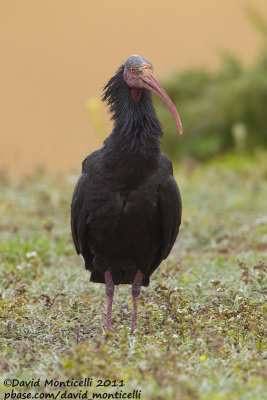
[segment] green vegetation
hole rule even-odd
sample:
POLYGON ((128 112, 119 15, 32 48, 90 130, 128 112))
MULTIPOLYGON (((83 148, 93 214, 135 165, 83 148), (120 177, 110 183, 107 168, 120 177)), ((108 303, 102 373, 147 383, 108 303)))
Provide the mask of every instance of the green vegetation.
MULTIPOLYGON (((0 369, 1 373, 0 394, 12 389, 3 386, 3 378, 35 379, 82 379, 86 377, 124 380, 125 386, 117 390, 142 390, 141 399, 148 400, 203 400, 246 399, 261 400, 266 398, 266 365, 264 361, 266 345, 266 335, 264 319, 266 315, 267 223, 266 215, 267 175, 266 153, 257 151, 254 157, 228 155, 204 165, 190 159, 177 169, 176 173, 183 199, 183 223, 179 238, 170 256, 153 275, 150 287, 143 290, 139 302, 138 328, 135 337, 129 334, 132 304, 130 286, 119 286, 116 291, 113 318, 113 333, 103 334, 104 317, 106 305, 103 285, 89 283, 89 275, 83 268, 83 262, 75 254, 70 235, 69 220, 69 206, 74 180, 46 176, 41 173, 14 181, 1 176, 0 221, 0 322, 0 369)), ((36 388, 29 389, 53 393, 52 388, 36 388)), ((90 394, 96 390, 94 386, 88 389, 90 394)))
POLYGON ((224 56, 220 69, 216 72, 210 72, 206 70, 196 69, 179 74, 163 84, 166 91, 174 102, 181 116, 186 135, 181 139, 177 133, 174 121, 165 105, 160 100, 156 100, 157 109, 166 134, 163 139, 163 146, 166 153, 173 159, 178 159, 185 156, 204 160, 213 156, 234 148, 241 152, 252 152, 259 147, 267 145, 267 24, 254 9, 249 9, 249 14, 254 24, 261 32, 265 40, 265 45, 257 60, 251 65, 243 68, 237 58, 230 54, 224 56))

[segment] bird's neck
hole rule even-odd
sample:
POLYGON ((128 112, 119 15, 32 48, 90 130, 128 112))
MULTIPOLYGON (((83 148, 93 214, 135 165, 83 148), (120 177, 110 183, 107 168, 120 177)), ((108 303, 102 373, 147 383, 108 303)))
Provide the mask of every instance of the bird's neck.
POLYGON ((162 134, 161 126, 154 109, 151 98, 151 93, 147 90, 131 89, 126 83, 123 78, 123 73, 124 67, 123 65, 110 80, 104 90, 103 100, 108 102, 114 123, 114 128, 111 134, 104 142, 105 153, 108 158, 119 160, 123 163, 124 168, 133 166, 144 165, 147 169, 155 168, 155 165, 158 161, 160 153, 160 138, 162 134))
POLYGON ((152 102, 150 92, 145 89, 141 91, 130 88, 124 80, 123 77, 124 66, 122 66, 106 85, 103 98, 109 105, 114 123, 114 128, 111 134, 104 142, 103 165, 105 176, 122 189, 134 189, 141 185, 158 167, 160 155, 160 138, 162 134, 160 123, 156 115, 152 102))

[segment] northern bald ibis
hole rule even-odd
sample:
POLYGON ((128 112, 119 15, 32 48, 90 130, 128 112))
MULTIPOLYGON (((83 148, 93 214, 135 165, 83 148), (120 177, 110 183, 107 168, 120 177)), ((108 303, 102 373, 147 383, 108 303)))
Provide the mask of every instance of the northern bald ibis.
POLYGON ((142 57, 133 54, 117 71, 104 88, 103 99, 108 104, 114 123, 113 131, 104 142, 103 147, 86 157, 82 164, 82 173, 75 187, 71 207, 71 225, 73 240, 78 254, 82 254, 85 261, 85 268, 91 272, 90 282, 105 283, 107 300, 106 330, 111 330, 111 314, 115 284, 132 284, 133 308, 131 330, 132 334, 136 328, 137 314, 137 302, 141 286, 148 286, 150 277, 170 252, 177 237, 181 220, 181 199, 178 187, 174 179, 171 161, 160 152, 160 139, 163 133, 151 99, 151 92, 160 97, 169 108, 175 119, 179 132, 182 133, 182 125, 178 114, 171 100, 152 74, 152 64, 142 57))

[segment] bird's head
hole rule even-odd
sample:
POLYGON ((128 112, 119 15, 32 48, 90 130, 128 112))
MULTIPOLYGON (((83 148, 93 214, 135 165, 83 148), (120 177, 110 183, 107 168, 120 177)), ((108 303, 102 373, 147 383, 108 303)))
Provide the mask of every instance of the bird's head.
POLYGON ((152 92, 160 98, 168 107, 172 113, 177 125, 179 133, 182 134, 183 129, 181 121, 177 111, 174 105, 167 94, 161 86, 157 81, 152 73, 153 69, 152 64, 148 61, 142 57, 137 55, 133 55, 128 58, 125 65, 123 76, 124 80, 127 84, 127 85, 133 89, 147 89, 152 92))

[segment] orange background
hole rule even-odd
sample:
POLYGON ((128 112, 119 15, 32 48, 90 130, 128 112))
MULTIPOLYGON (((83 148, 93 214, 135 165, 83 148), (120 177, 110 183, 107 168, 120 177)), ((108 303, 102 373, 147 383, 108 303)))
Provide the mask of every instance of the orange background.
MULTIPOLYGON (((168 0, 162 1, 120 0, 0 0, 0 55, 1 59, 0 90, 0 168, 5 168, 14 174, 28 173, 38 165, 43 165, 49 172, 78 170, 84 157, 101 144, 102 139, 95 132, 86 103, 89 99, 100 98, 102 87, 117 68, 130 54, 140 54, 153 63, 155 75, 159 78, 165 77, 178 70, 201 65, 213 68, 218 65, 221 54, 225 51, 230 51, 239 56, 244 63, 249 63, 258 53, 262 40, 245 13, 247 1, 239 0, 168 0)), ((267 18, 267 0, 253 0, 252 5, 267 18)), ((99 108, 97 101, 91 101, 91 108, 99 108)), ((106 123, 105 135, 109 134, 110 124, 106 123)), ((106 120, 104 110, 102 117, 106 120)))

